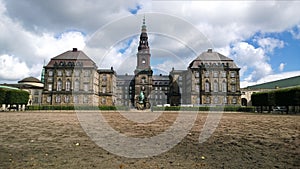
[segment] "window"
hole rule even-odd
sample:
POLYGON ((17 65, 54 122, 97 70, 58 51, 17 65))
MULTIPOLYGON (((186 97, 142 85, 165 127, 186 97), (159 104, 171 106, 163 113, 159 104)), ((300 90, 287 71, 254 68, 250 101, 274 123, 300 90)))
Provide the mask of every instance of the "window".
POLYGON ((50 70, 49 69, 48 76, 52 77, 53 76, 53 72, 54 71, 50 70))
POLYGON ((66 70, 65 72, 67 77, 68 75, 68 77, 71 76, 71 71, 70 70, 66 70))
POLYGON ((216 95, 216 97, 214 97, 214 104, 218 104, 219 103, 219 99, 216 95))
POLYGON ((218 92, 218 82, 216 81, 214 81, 214 92, 218 92))
POLYGON ((106 87, 103 87, 102 89, 102 93, 106 93, 106 87))
POLYGON ((180 82, 182 80, 182 76, 179 76, 178 80, 179 79, 180 82))
POLYGON ((74 91, 79 91, 80 85, 79 80, 75 80, 74 85, 74 91))
POLYGON ((90 71, 89 70, 85 70, 84 75, 86 77, 88 77, 90 73, 90 71))
POLYGON ((222 77, 225 78, 226 78, 226 72, 224 70, 222 73, 222 77))
POLYGON ((57 91, 61 91, 62 89, 62 81, 59 79, 57 82, 57 91))
POLYGON ((205 73, 205 77, 209 77, 209 71, 206 71, 205 73))
POLYGON ((102 99, 102 104, 106 104, 106 98, 104 96, 102 99))
POLYGON ((227 97, 224 97, 223 99, 223 103, 226 104, 227 104, 227 97))
POLYGON ((214 71, 213 76, 215 78, 219 77, 218 76, 218 72, 216 71, 214 71))
POLYGON ((86 93, 89 89, 89 84, 85 83, 84 86, 84 90, 86 93))
POLYGON ((60 103, 61 102, 61 98, 58 94, 58 96, 56 96, 56 103, 60 103))
POLYGON ((39 98, 38 97, 34 97, 33 103, 39 103, 39 98))
POLYGON ((236 104, 237 102, 236 98, 233 98, 232 101, 233 104, 236 104))
POLYGON ((199 72, 196 72, 195 74, 195 78, 196 76, 198 79, 199 75, 199 72))
POLYGON ((62 76, 62 71, 61 70, 57 70, 57 76, 62 76))
POLYGON ((79 70, 75 70, 75 75, 76 77, 80 76, 80 71, 79 70))
POLYGON ((67 94, 65 97, 65 103, 69 103, 70 102, 70 98, 67 94))
POLYGON ((78 103, 78 96, 73 96, 73 101, 74 103, 78 103))
POLYGON ((222 83, 222 92, 227 92, 227 85, 225 79, 222 83))
POLYGON ((71 81, 68 79, 66 82, 66 91, 70 91, 71 89, 71 81))
POLYGON ((236 86, 235 85, 231 85, 231 92, 236 92, 236 86))
POLYGON ((200 91, 200 88, 199 84, 195 84, 195 91, 198 92, 200 91))
POLYGON ((143 77, 142 76, 141 83, 146 83, 146 79, 147 78, 143 77))
POLYGON ((85 95, 83 98, 83 103, 88 103, 88 96, 85 95))
POLYGON ((206 98, 206 104, 209 104, 210 102, 210 97, 208 95, 206 98))
POLYGON ((208 81, 206 81, 205 84, 205 92, 210 92, 210 85, 208 81))
POLYGON ((231 72, 230 75, 231 78, 234 78, 235 76, 235 72, 231 72))
POLYGON ((107 75, 105 74, 103 74, 102 79, 103 82, 107 81, 107 75))
POLYGON ((52 91, 52 84, 48 84, 48 91, 52 91))
POLYGON ((49 103, 51 102, 51 96, 47 96, 47 101, 46 99, 47 103, 49 103))

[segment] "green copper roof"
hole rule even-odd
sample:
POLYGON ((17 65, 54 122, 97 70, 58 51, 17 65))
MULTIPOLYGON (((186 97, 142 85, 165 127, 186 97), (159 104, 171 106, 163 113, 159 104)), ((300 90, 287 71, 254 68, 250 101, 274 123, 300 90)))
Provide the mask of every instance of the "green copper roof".
POLYGON ((0 85, 0 89, 8 89, 19 90, 19 89, 15 87, 5 86, 4 85, 0 85))
POLYGON ((293 77, 285 79, 269 82, 261 84, 250 86, 247 87, 247 89, 267 89, 284 88, 298 86, 300 86, 300 76, 296 76, 294 77, 293 77))

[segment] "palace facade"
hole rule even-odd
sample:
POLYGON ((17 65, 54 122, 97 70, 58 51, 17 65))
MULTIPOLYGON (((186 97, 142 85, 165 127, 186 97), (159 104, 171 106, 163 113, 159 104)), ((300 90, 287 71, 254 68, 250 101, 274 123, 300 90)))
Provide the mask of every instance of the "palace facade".
POLYGON ((137 55, 137 65, 132 75, 118 75, 113 68, 109 69, 98 69, 97 65, 85 53, 74 48, 51 59, 49 63, 44 68, 44 73, 43 77, 44 87, 42 97, 42 104, 47 105, 92 105, 96 106, 107 105, 122 105, 132 107, 136 107, 141 92, 145 97, 145 101, 151 105, 162 105, 166 104, 175 105, 203 105, 208 104, 221 105, 225 104, 240 105, 241 101, 239 72, 240 68, 237 67, 233 60, 219 53, 213 51, 209 49, 201 54, 189 64, 187 70, 178 70, 172 69, 169 75, 154 75, 150 65, 151 61, 151 53, 148 41, 147 30, 144 19, 141 31, 137 55))

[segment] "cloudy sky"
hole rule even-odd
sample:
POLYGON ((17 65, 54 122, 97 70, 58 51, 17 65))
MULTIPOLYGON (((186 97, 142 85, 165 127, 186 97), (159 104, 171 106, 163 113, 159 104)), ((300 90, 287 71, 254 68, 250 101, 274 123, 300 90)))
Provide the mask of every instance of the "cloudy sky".
POLYGON ((99 68, 108 68, 112 66, 116 69, 118 74, 133 73, 136 63, 137 45, 143 18, 145 15, 151 51, 151 65, 156 73, 168 73, 172 67, 176 69, 185 69, 192 60, 208 48, 223 54, 235 60, 236 64, 241 68, 241 86, 243 87, 254 84, 300 75, 300 1, 227 1, 223 2, 217 1, 191 1, 129 0, 53 0, 49 1, 33 0, 0 0, 0 83, 15 83, 24 77, 33 76, 39 78, 43 65, 48 63, 51 58, 75 47, 87 53, 97 64, 99 68))

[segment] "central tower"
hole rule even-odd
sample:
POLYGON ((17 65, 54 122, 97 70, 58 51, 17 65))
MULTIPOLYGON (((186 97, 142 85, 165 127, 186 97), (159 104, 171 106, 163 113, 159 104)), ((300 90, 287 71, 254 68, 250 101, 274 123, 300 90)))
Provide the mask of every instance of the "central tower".
MULTIPOLYGON (((145 16, 143 19, 143 23, 141 31, 138 49, 137 56, 137 64, 136 68, 134 72, 135 76, 135 90, 134 103, 135 107, 138 101, 139 101, 139 97, 142 93, 145 97, 144 101, 148 103, 149 102, 149 98, 152 88, 152 76, 153 72, 150 65, 150 56, 151 58, 150 50, 148 42, 147 28, 146 27, 145 20, 145 16)), ((150 107, 145 107, 148 108, 150 107)))
POLYGON ((145 23, 145 17, 143 20, 143 23, 141 31, 140 39, 138 48, 137 59, 137 66, 135 71, 135 75, 138 71, 139 72, 142 70, 151 70, 150 63, 150 55, 151 57, 148 41, 147 29, 145 23))

